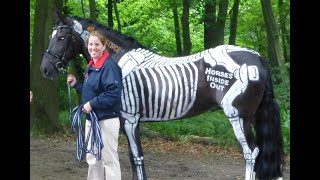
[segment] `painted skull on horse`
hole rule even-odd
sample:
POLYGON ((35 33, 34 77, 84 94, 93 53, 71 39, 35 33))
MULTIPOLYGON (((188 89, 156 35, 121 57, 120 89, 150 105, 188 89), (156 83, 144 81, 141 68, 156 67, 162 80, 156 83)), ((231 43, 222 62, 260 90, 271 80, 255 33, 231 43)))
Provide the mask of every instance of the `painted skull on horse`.
POLYGON ((88 63, 90 58, 86 45, 86 40, 90 31, 98 29, 104 32, 108 40, 108 51, 122 69, 123 83, 121 120, 129 145, 129 151, 133 174, 132 178, 142 180, 147 179, 142 148, 139 133, 139 123, 143 122, 176 120, 197 115, 217 107, 222 108, 233 128, 236 137, 242 148, 245 161, 245 180, 251 180, 255 178, 261 179, 281 179, 284 162, 284 157, 279 108, 274 98, 273 88, 270 71, 266 62, 257 52, 246 48, 230 45, 223 45, 188 56, 180 57, 164 57, 144 47, 131 37, 124 35, 117 31, 87 19, 76 17, 64 17, 56 14, 54 28, 48 48, 45 52, 40 68, 44 78, 55 79, 59 74, 76 55, 82 54, 88 63), (255 132, 251 132, 253 127, 255 132))

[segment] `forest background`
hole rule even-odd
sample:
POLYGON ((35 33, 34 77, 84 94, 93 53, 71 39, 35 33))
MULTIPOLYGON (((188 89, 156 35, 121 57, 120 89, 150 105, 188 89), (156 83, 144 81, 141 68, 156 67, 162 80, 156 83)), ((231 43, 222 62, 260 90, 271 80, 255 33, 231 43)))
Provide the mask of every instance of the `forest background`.
MULTIPOLYGON (((30 128, 31 136, 46 135, 57 133, 70 134, 69 105, 68 89, 65 82, 66 76, 62 75, 55 81, 43 79, 39 69, 43 53, 47 47, 53 24, 53 12, 54 6, 62 9, 65 15, 85 17, 101 23, 136 39, 139 43, 163 56, 175 57, 193 54, 223 44, 232 44, 250 48, 257 51, 266 59, 271 67, 274 85, 275 97, 281 108, 281 123, 286 154, 290 154, 290 0, 284 0, 179 0, 50 0, 46 1, 40 0, 30 0, 30 88, 35 96, 30 109, 30 128)), ((166 122, 141 123, 141 139, 154 134, 182 143, 191 141, 226 147, 238 145, 231 125, 221 110, 214 109, 198 116, 182 120, 166 122)), ((81 79, 86 63, 80 54, 76 59, 69 64, 68 72, 72 72, 81 79)), ((73 105, 79 104, 79 96, 72 90, 73 105)))

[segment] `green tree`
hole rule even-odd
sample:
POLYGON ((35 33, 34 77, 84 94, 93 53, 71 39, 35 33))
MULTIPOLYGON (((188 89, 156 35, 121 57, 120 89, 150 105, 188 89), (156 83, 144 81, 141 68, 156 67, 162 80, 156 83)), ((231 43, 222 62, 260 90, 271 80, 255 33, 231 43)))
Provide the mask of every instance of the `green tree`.
POLYGON ((214 0, 207 0, 203 3, 205 3, 204 8, 204 47, 206 49, 213 47, 215 34, 216 13, 216 1, 214 0))
POLYGON ((190 0, 183 0, 183 11, 181 19, 183 30, 182 28, 183 44, 183 55, 189 55, 191 51, 192 45, 190 38, 190 33, 189 20, 189 16, 190 0))
POLYGON ((112 16, 113 8, 113 0, 108 0, 107 6, 108 10, 108 20, 107 18, 108 22, 108 24, 107 22, 108 27, 113 28, 114 25, 113 20, 113 14, 112 16))
POLYGON ((270 63, 273 67, 277 67, 281 65, 280 53, 279 38, 279 33, 277 25, 272 8, 271 0, 261 0, 261 3, 263 15, 265 22, 267 34, 268 44, 268 55, 270 62, 270 63))
POLYGON ((224 35, 228 6, 228 0, 221 0, 217 3, 216 0, 206 0, 205 3, 204 24, 204 48, 206 49, 216 47, 216 46, 224 44, 224 35), (217 4, 218 4, 218 11, 216 8, 217 4))
POLYGON ((179 20, 178 9, 177 10, 178 2, 177 4, 176 0, 172 0, 174 1, 171 1, 172 10, 173 14, 174 26, 175 34, 175 38, 177 53, 178 56, 181 56, 182 55, 182 51, 181 40, 179 20))
POLYGON ((96 21, 97 17, 96 5, 95 0, 89 0, 90 15, 90 19, 93 19, 91 20, 96 21))
POLYGON ((283 0, 278 0, 279 18, 279 24, 281 32, 282 46, 283 52, 284 62, 290 62, 290 58, 289 54, 290 54, 288 50, 290 49, 290 41, 288 28, 287 24, 287 20, 290 15, 290 11, 288 9, 288 4, 291 1, 287 2, 288 1, 284 2, 283 0))
POLYGON ((115 0, 114 4, 113 2, 114 6, 115 13, 117 24, 118 24, 117 28, 120 33, 121 31, 121 25, 119 13, 117 6, 117 1, 115 0))
POLYGON ((62 1, 48 0, 49 1, 35 0, 34 25, 33 29, 35 29, 38 31, 33 31, 32 46, 32 57, 30 73, 30 87, 33 92, 33 103, 30 109, 30 128, 34 128, 48 133, 53 132, 59 129, 58 116, 58 85, 57 81, 48 80, 43 78, 39 68, 41 63, 42 57, 42 53, 38 52, 44 52, 48 44, 49 39, 48 38, 51 32, 52 28, 52 18, 54 6, 55 3, 61 2, 62 1))
POLYGON ((238 12, 239 8, 240 0, 234 0, 234 3, 230 12, 230 29, 229 44, 234 45, 236 45, 236 40, 237 26, 238 12))

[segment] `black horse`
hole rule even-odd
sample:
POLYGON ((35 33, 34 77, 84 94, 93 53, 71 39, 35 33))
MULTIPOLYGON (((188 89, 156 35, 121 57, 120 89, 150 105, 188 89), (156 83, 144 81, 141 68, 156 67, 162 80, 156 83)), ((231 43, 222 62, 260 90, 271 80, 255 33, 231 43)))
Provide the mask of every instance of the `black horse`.
POLYGON ((273 88, 270 71, 266 62, 257 52, 249 49, 231 45, 223 45, 188 56, 171 58, 162 56, 144 47, 133 38, 122 34, 117 31, 87 19, 76 17, 66 17, 56 14, 54 29, 48 48, 43 57, 40 69, 44 77, 52 79, 56 78, 59 74, 76 55, 82 54, 88 62, 90 58, 85 43, 90 31, 98 29, 104 32, 108 40, 108 50, 122 69, 124 88, 122 94, 122 123, 129 145, 129 151, 133 174, 133 179, 143 180, 147 178, 144 165, 142 148, 139 135, 139 122, 176 120, 197 115, 216 107, 221 107, 232 125, 236 137, 243 150, 244 158, 246 162, 245 179, 251 180, 256 177, 261 180, 282 179, 282 173, 284 162, 284 157, 279 108, 274 98, 273 88))

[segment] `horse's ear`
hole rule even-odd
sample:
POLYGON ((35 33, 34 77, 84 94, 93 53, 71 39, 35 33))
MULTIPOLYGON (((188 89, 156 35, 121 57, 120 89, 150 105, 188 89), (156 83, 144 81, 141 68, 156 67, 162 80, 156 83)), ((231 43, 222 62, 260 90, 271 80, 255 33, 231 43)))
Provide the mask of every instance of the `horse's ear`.
POLYGON ((62 13, 61 9, 60 9, 56 7, 54 9, 54 17, 53 15, 54 19, 54 23, 57 24, 59 23, 57 22, 63 21, 64 22, 66 18, 66 17, 63 16, 62 13))

